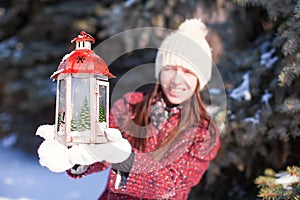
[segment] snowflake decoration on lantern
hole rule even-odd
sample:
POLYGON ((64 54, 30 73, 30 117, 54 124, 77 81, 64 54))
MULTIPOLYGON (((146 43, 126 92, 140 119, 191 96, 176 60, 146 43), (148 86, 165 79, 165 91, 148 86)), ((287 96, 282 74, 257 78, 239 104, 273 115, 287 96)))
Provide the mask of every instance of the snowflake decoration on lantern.
POLYGON ((82 56, 79 55, 76 59, 77 63, 81 62, 82 64, 84 62, 85 58, 86 57, 82 56))

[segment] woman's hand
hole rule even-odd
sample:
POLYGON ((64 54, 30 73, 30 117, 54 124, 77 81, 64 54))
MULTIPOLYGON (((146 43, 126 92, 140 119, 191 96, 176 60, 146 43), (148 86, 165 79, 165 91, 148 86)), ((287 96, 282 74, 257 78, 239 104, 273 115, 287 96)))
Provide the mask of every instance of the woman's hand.
POLYGON ((74 145, 70 148, 67 147, 54 139, 54 125, 42 125, 37 130, 36 134, 44 138, 45 140, 40 146, 38 150, 39 159, 40 165, 47 167, 50 171, 57 172, 63 172, 71 168, 76 164, 81 165, 88 165, 92 164, 96 162, 100 162, 105 161, 111 163, 119 163, 125 160, 131 155, 132 149, 130 144, 128 140, 124 139, 118 129, 109 128, 104 130, 106 135, 109 142, 102 144, 80 144, 74 145))
POLYGON ((104 130, 109 141, 108 143, 98 144, 83 144, 73 145, 69 150, 70 159, 76 164, 84 165, 88 165, 96 162, 105 161, 111 163, 118 163, 122 162, 128 158, 132 151, 131 145, 127 140, 122 137, 121 132, 117 129, 111 128, 104 130))
POLYGON ((39 161, 41 165, 47 167, 50 171, 57 172, 63 172, 66 170, 70 169, 74 164, 69 158, 69 151, 67 147, 54 139, 54 125, 43 125, 38 128, 36 135, 38 135, 44 138, 46 140, 42 142, 42 143, 38 149, 39 161))
POLYGON ((55 140, 45 140, 40 146, 38 150, 39 157, 39 161, 41 165, 47 167, 50 171, 57 172, 63 172, 73 167, 74 163, 69 159, 69 151, 67 147, 63 145, 59 142, 55 140))

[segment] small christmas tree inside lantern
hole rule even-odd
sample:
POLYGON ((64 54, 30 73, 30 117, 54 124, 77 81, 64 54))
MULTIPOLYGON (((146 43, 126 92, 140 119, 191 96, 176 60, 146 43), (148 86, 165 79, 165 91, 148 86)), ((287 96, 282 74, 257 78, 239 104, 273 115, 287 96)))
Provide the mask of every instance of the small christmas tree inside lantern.
POLYGON ((107 142, 106 138, 103 132, 104 128, 104 124, 108 128, 109 99, 109 87, 108 78, 114 78, 115 76, 109 72, 108 68, 104 60, 91 50, 91 44, 95 42, 94 38, 90 35, 83 31, 75 38, 71 41, 76 44, 76 49, 70 53, 64 56, 55 73, 50 77, 57 80, 56 114, 55 125, 55 138, 62 143, 66 145, 69 145, 81 143, 94 144, 107 142))

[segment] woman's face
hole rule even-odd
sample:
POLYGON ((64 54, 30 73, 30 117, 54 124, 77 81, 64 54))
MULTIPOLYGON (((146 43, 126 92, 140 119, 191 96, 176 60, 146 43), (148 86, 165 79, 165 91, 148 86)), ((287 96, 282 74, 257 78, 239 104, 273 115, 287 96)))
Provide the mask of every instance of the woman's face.
POLYGON ((162 87, 163 92, 165 96, 167 99, 168 103, 177 105, 187 100, 192 96, 196 89, 198 80, 195 74, 188 70, 182 67, 176 66, 167 66, 162 69, 162 70, 160 74, 160 80, 162 87))

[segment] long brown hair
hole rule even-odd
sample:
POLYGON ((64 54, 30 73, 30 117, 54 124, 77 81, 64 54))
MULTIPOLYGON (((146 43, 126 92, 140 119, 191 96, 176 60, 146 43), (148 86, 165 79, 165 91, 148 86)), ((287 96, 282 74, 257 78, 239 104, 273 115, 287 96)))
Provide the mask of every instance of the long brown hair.
MULTIPOLYGON (((199 83, 198 83, 194 93, 190 99, 182 103, 181 115, 179 124, 175 127, 173 127, 169 133, 167 138, 156 146, 157 153, 154 153, 154 157, 155 157, 159 160, 162 158, 171 145, 170 145, 180 134, 189 128, 193 126, 200 126, 204 123, 211 128, 212 133, 215 134, 215 126, 210 116, 207 112, 199 91, 199 83)), ((150 113, 152 104, 152 100, 156 98, 163 98, 163 92, 159 83, 156 83, 152 89, 145 93, 143 101, 133 105, 128 105, 131 107, 130 109, 134 117, 133 119, 129 118, 123 121, 122 126, 123 131, 134 133, 134 136, 130 136, 129 140, 130 140, 132 146, 144 153, 146 149, 147 140, 151 134, 150 126, 148 126, 151 122, 150 117, 150 113), (132 126, 132 121, 134 122, 136 126, 132 126)))

